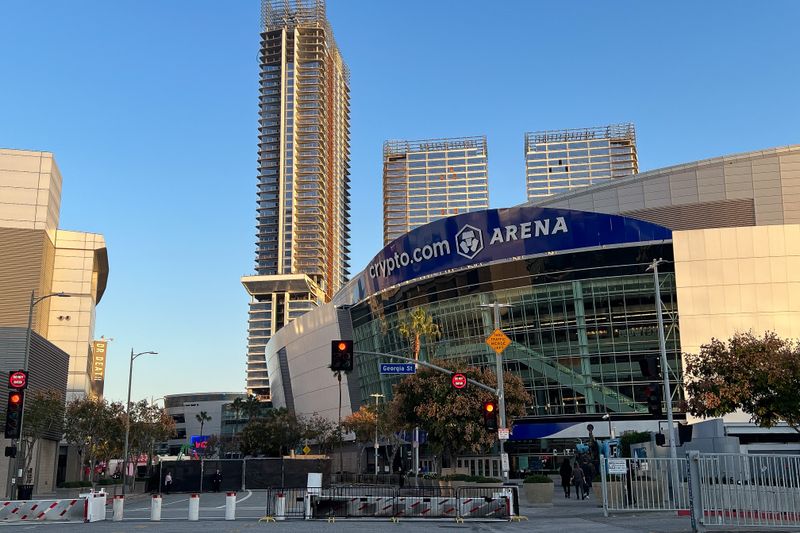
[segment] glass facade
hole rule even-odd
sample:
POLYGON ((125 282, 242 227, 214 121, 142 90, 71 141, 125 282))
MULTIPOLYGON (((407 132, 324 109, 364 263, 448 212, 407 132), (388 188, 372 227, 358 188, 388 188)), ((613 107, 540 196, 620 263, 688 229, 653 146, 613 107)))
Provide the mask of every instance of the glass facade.
POLYGON ((638 162, 636 148, 635 130, 633 124, 619 124, 595 128, 568 130, 535 132, 526 134, 525 143, 527 198, 531 201, 611 179, 638 173, 638 162))
POLYGON ((389 141, 384 144, 384 245, 415 228, 443 217, 489 208, 488 194, 487 145, 485 137, 443 139, 423 141, 389 141))
MULTIPOLYGON (((445 275, 374 297, 352 309, 356 349, 409 355, 409 342, 398 333, 398 325, 413 308, 424 307, 443 332, 438 342, 424 343, 421 358, 457 360, 468 366, 495 366, 495 354, 484 342, 494 328, 492 311, 479 306, 495 302, 512 306, 502 310, 500 327, 513 341, 503 354, 505 369, 521 377, 532 398, 527 415, 535 419, 578 419, 586 415, 614 413, 615 417, 650 418, 645 389, 656 379, 643 376, 640 362, 659 355, 659 348, 653 274, 645 270, 652 257, 671 257, 671 245, 641 246, 514 261, 445 275)), ((672 405, 680 412, 681 371, 674 275, 666 264, 660 276, 668 359, 675 392, 672 405)), ((391 397, 391 385, 396 378, 378 375, 377 359, 358 358, 362 403, 375 391, 391 397)))

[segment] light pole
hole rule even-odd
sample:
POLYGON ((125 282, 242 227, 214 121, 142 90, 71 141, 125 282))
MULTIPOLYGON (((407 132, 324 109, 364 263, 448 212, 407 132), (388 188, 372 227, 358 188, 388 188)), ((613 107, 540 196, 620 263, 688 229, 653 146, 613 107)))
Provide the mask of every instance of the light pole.
MULTIPOLYGON (((496 351, 496 366, 497 390, 500 424, 500 428, 507 428, 504 389, 504 374, 501 351, 496 351)), ((494 312, 494 330, 500 330, 500 308, 508 308, 513 307, 509 304, 501 304, 496 302, 492 304, 481 304, 480 307, 485 308, 492 308, 494 312)), ((503 439, 498 438, 499 446, 502 476, 504 482, 508 482, 508 470, 503 468, 504 464, 503 459, 505 456, 503 439)))
MULTIPOLYGON (((42 296, 38 298, 35 297, 35 290, 31 290, 31 294, 27 328, 23 364, 23 371, 28 372, 32 331, 32 323, 34 307, 43 300, 53 297, 70 297, 71 295, 63 292, 53 293, 42 296)), ((16 481, 16 477, 22 476, 22 473, 17 471, 18 467, 18 457, 21 451, 24 417, 24 405, 19 422, 19 436, 17 440, 17 447, 18 453, 14 460, 14 468, 11 472, 12 476, 12 482, 9 488, 9 497, 13 498, 11 492, 16 481)))
POLYGON ((608 424, 609 438, 609 439, 613 439, 614 437, 612 429, 611 414, 607 412, 603 415, 602 419, 606 420, 608 424))
POLYGON ((133 363, 136 358, 142 355, 150 354, 154 355, 158 352, 150 351, 134 353, 133 347, 131 350, 129 372, 129 379, 127 395, 126 414, 126 425, 124 446, 123 467, 123 476, 122 493, 124 496, 126 492, 129 446, 130 417, 131 411, 131 395, 132 373, 133 363))
MULTIPOLYGON (((652 263, 648 266, 647 271, 653 270, 655 293, 655 301, 657 316, 659 345, 664 386, 664 395, 666 399, 667 415, 667 421, 669 428, 669 446, 672 468, 670 469, 671 473, 672 483, 677 483, 677 470, 676 466, 677 456, 673 423, 673 413, 671 388, 668 362, 666 352, 663 315, 662 312, 662 303, 660 293, 660 283, 658 275, 658 265, 667 261, 660 258, 658 259, 653 259, 652 263)), ((669 495, 672 497, 672 490, 669 495)))
POLYGON ((374 449, 375 467, 375 471, 376 479, 379 472, 378 465, 378 406, 379 398, 383 398, 385 395, 378 393, 374 393, 369 395, 375 398, 375 407, 376 425, 375 432, 374 449))

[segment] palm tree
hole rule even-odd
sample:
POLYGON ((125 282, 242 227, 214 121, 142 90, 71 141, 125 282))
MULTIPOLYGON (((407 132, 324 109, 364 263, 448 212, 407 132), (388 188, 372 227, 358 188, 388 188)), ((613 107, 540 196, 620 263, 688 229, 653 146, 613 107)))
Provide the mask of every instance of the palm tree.
POLYGON ((213 418, 208 415, 206 411, 202 411, 196 415, 196 420, 201 424, 200 433, 200 442, 202 442, 203 436, 203 430, 205 422, 209 421, 213 418))
POLYGON ((414 360, 418 360, 422 345, 421 340, 424 336, 428 342, 438 339, 441 335, 441 331, 438 324, 433 321, 433 317, 425 311, 422 307, 418 307, 409 313, 399 325, 399 334, 411 342, 411 347, 414 360))
MULTIPOLYGON (((429 314, 421 307, 417 307, 407 315, 399 324, 398 328, 400 335, 411 341, 411 347, 414 361, 418 361, 421 349, 421 338, 425 337, 427 342, 438 339, 441 335, 441 331, 438 324, 433 321, 433 317, 429 314)), ((419 461, 418 457, 419 449, 419 425, 414 428, 414 465, 415 469, 419 469, 419 461)), ((419 472, 415 471, 415 475, 419 472)))

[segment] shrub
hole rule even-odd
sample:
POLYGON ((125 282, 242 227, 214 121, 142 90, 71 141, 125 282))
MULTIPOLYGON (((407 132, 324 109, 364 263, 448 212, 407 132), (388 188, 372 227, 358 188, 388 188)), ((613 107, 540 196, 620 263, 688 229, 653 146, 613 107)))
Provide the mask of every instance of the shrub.
POLYGON ((544 475, 538 474, 534 474, 526 477, 523 481, 523 483, 553 483, 553 480, 549 477, 544 475))
POLYGON ((463 474, 455 474, 442 477, 441 479, 445 481, 461 481, 469 483, 501 483, 500 479, 481 476, 475 476, 463 474))
POLYGON ((59 484, 57 488, 77 488, 92 487, 92 481, 71 481, 69 482, 64 482, 59 484))
POLYGON ((97 484, 102 486, 111 485, 122 484, 122 479, 105 478, 98 481, 97 484))

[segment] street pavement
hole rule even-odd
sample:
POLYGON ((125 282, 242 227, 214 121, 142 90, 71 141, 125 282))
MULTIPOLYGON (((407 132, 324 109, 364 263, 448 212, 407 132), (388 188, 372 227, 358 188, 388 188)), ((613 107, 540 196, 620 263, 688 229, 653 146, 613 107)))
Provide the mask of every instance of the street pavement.
POLYGON ((265 491, 244 491, 237 494, 236 521, 224 521, 225 505, 225 493, 202 493, 200 503, 200 522, 188 522, 189 494, 171 494, 163 497, 161 522, 150 522, 150 495, 127 496, 123 522, 111 522, 112 506, 108 504, 107 521, 89 524, 77 523, 7 523, 5 527, 18 527, 42 531, 56 527, 61 533, 74 531, 107 533, 140 532, 161 532, 192 533, 209 530, 220 533, 233 533, 259 530, 304 533, 318 533, 322 530, 346 533, 354 533, 390 530, 427 533, 457 530, 480 532, 551 532, 600 533, 633 532, 672 533, 691 531, 689 519, 670 513, 617 514, 605 518, 598 502, 592 499, 586 500, 565 499, 556 486, 552 507, 535 508, 522 504, 521 514, 527 516, 528 521, 514 523, 502 521, 456 523, 452 520, 423 519, 419 520, 401 520, 397 525, 385 520, 338 520, 334 523, 320 521, 288 520, 276 523, 257 523, 265 511, 266 495, 265 491))

